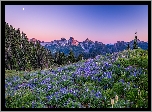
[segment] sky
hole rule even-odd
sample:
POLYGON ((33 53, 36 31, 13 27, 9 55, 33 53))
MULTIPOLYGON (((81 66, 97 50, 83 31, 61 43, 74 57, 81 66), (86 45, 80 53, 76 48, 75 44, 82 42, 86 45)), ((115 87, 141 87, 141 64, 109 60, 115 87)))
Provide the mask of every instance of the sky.
POLYGON ((72 36, 76 40, 80 42, 84 41, 87 38, 93 41, 97 41, 101 42, 105 44, 112 44, 118 41, 123 41, 127 42, 133 40, 135 36, 135 32, 137 31, 138 40, 139 39, 142 41, 148 41, 148 5, 5 5, 5 22, 12 26, 16 29, 18 28, 26 34, 29 39, 35 38, 41 41, 50 42, 54 40, 59 40, 63 38, 69 39, 72 36))

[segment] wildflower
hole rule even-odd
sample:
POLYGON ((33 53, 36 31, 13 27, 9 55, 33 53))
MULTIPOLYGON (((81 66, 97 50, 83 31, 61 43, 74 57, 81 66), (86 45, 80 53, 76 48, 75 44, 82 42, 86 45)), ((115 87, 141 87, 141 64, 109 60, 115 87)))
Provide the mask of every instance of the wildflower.
POLYGON ((124 88, 125 91, 127 88, 124 88))
POLYGON ((95 78, 94 76, 91 77, 93 81, 95 78))
POLYGON ((32 108, 36 107, 35 106, 35 102, 33 100, 32 102, 32 108))
POLYGON ((136 88, 138 88, 138 86, 136 85, 133 86, 136 88))
POLYGON ((120 65, 120 64, 117 65, 119 69, 120 65))
POLYGON ((126 58, 124 57, 126 56, 122 55, 123 58, 126 58))
POLYGON ((112 109, 114 104, 114 99, 111 99, 112 109))
POLYGON ((51 98, 52 100, 53 96, 53 95, 45 97, 50 101, 51 98))
POLYGON ((141 93, 139 88, 138 92, 138 96, 141 96, 141 93))
POLYGON ((109 79, 112 78, 111 74, 109 72, 107 75, 107 79, 108 77, 109 79))
POLYGON ((125 81, 122 79, 120 79, 119 82, 122 82, 124 84, 125 81))
POLYGON ((136 72, 134 72, 134 77, 136 77, 136 72))
POLYGON ((13 84, 10 82, 7 84, 11 86, 13 84))
POLYGON ((76 94, 76 91, 74 89, 73 93, 76 94))
POLYGON ((88 87, 87 89, 87 93, 89 91, 88 87))
POLYGON ((115 98, 116 100, 116 104, 118 100, 118 96, 116 94, 115 98))
POLYGON ((98 92, 94 95, 98 98, 102 97, 100 92, 98 92))
POLYGON ((48 89, 51 89, 53 87, 50 85, 48 85, 48 89))

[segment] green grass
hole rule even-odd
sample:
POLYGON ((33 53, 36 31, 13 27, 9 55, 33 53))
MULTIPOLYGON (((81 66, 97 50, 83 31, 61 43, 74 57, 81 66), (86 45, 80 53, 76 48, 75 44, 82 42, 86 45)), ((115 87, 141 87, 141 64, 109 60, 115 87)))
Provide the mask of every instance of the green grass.
MULTIPOLYGON (((111 104, 110 99, 115 97, 115 95, 119 95, 119 101, 113 105, 116 108, 147 108, 148 106, 148 52, 144 50, 138 49, 134 50, 119 52, 119 58, 113 63, 111 67, 106 69, 103 72, 100 68, 101 73, 93 75, 97 77, 102 77, 104 72, 108 72, 113 71, 112 74, 113 79, 112 80, 108 78, 104 78, 99 82, 88 77, 80 76, 76 78, 75 83, 71 82, 72 75, 80 66, 83 68, 87 68, 86 63, 83 63, 87 60, 83 60, 77 63, 68 65, 64 67, 59 67, 60 68, 64 68, 64 72, 57 72, 57 76, 50 73, 46 75, 40 72, 40 70, 28 72, 22 71, 20 72, 12 70, 5 70, 5 76, 7 84, 12 81, 12 85, 9 85, 6 90, 7 95, 5 95, 6 105, 7 108, 29 108, 33 107, 40 108, 49 108, 44 104, 50 104, 51 106, 64 107, 62 108, 80 107, 78 108, 85 107, 100 108, 102 105, 102 108, 111 108, 111 104), (32 80, 37 79, 39 80, 31 84, 36 84, 36 88, 32 89, 22 87, 16 91, 12 88, 23 83, 23 82, 28 83, 32 80), (60 94, 62 93, 57 94, 61 88, 65 88, 66 87, 78 91, 78 97, 70 93, 64 94, 60 94), (48 84, 54 88, 47 91, 47 93, 45 89, 49 86, 45 84, 41 84, 42 81, 47 79, 45 78, 50 78, 51 80, 48 84), (134 76, 129 76, 130 72, 134 73, 137 69, 139 72, 141 68, 144 71, 140 75, 134 76), (102 98, 97 98, 93 95, 92 90, 96 92, 102 92, 102 98), (45 96, 56 94, 56 98, 55 96, 49 101, 45 96), (133 71, 126 71, 127 66, 133 66, 133 71), (71 77, 64 80, 61 78, 64 76, 71 77), (16 77, 17 76, 21 79, 14 81, 14 77, 16 77), (123 84, 118 81, 121 79, 123 79, 125 83, 123 84), (108 88, 104 90, 104 88, 108 83, 108 88), (140 90, 141 95, 137 95, 139 90, 140 90), (15 94, 12 96, 8 94, 14 93, 15 94), (35 73, 35 75, 30 75, 30 73, 35 73), (137 89, 134 85, 139 87, 137 89), (120 65, 120 67, 117 66, 120 65), (127 84, 130 83, 130 85, 127 84), (85 90, 88 89, 88 91, 85 90)), ((95 59, 93 62, 101 63, 101 69, 103 63, 109 61, 105 59, 108 57, 100 56, 102 57, 98 60, 95 59)), ((98 66, 92 64, 93 69, 98 66)), ((55 67, 56 68, 52 69, 58 71, 58 67, 55 67)), ((113 55, 108 55, 111 56, 113 55)))

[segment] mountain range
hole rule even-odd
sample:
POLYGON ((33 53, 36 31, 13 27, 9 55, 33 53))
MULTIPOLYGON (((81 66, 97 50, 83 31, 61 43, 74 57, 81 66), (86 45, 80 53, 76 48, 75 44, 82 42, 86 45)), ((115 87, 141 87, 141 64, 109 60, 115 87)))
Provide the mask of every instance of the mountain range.
MULTIPOLYGON (((72 37, 70 37, 69 40, 64 39, 66 38, 61 38, 61 40, 56 40, 49 42, 45 42, 43 41, 39 43, 47 49, 50 50, 52 54, 56 54, 54 53, 60 51, 60 52, 64 52, 65 55, 68 55, 71 49, 74 53, 74 54, 76 58, 79 54, 83 54, 84 58, 90 58, 94 57, 98 55, 105 55, 106 53, 110 53, 122 51, 126 49, 127 47, 128 42, 130 46, 130 49, 133 49, 133 46, 134 40, 129 41, 131 42, 117 41, 116 43, 112 44, 104 44, 101 42, 96 41, 94 42, 88 39, 88 38, 85 40, 81 42, 80 42, 76 40, 72 37)), ((148 42, 140 41, 139 39, 137 40, 138 46, 142 49, 147 50, 148 48, 148 42)), ((30 40, 32 41, 35 40, 34 38, 30 40)))

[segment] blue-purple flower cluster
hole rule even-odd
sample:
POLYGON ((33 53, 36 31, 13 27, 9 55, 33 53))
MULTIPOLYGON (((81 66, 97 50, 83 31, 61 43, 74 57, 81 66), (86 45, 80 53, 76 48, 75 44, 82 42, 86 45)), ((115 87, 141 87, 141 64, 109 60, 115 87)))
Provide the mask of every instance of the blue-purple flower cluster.
MULTIPOLYGON (((84 107, 82 103, 83 99, 87 98, 85 97, 94 98, 94 100, 96 100, 100 99, 105 101, 105 98, 107 98, 104 93, 104 90, 111 88, 114 83, 119 82, 126 84, 126 87, 130 88, 130 82, 133 83, 132 81, 125 82, 123 75, 128 74, 129 74, 128 81, 130 77, 137 77, 144 73, 143 72, 142 68, 137 69, 131 66, 129 66, 120 70, 122 74, 118 79, 116 70, 120 68, 120 65, 114 65, 114 62, 120 57, 126 57, 126 54, 118 53, 114 53, 108 56, 103 56, 99 55, 97 56, 93 59, 84 60, 77 63, 62 67, 58 67, 57 69, 53 70, 42 70, 38 72, 33 72, 24 74, 22 77, 16 76, 6 79, 5 80, 5 86, 6 90, 5 93, 5 97, 10 96, 14 96, 16 91, 22 88, 28 89, 32 90, 37 98, 38 99, 39 99, 44 96, 45 100, 44 101, 40 100, 41 101, 33 101, 32 104, 32 108, 36 107, 39 103, 45 105, 47 102, 51 105, 56 105, 54 104, 58 102, 62 102, 59 100, 66 98, 60 105, 62 107, 67 107, 72 104, 69 103, 74 101, 78 103, 72 103, 73 107, 84 107), (86 84, 86 82, 90 83, 92 84, 86 84), (79 96, 84 98, 79 98, 79 96), (71 99, 70 101, 67 99, 71 99), (52 102, 54 101, 55 103, 52 102)), ((135 83, 133 87, 138 88, 138 87, 135 83)), ((91 103, 89 100, 87 104, 91 105, 91 103)), ((20 99, 19 97, 18 100, 20 99)))

